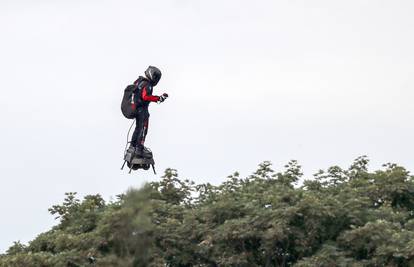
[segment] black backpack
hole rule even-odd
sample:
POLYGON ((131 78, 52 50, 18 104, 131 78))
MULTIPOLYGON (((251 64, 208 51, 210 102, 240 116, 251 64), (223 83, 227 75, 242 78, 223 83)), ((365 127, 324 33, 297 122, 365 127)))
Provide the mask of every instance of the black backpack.
POLYGON ((142 77, 141 76, 135 84, 129 85, 125 88, 122 101, 121 104, 121 109, 122 113, 126 118, 130 119, 134 119, 136 116, 137 111, 138 107, 142 106, 142 101, 140 96, 140 92, 142 88, 142 82, 146 79, 142 77))

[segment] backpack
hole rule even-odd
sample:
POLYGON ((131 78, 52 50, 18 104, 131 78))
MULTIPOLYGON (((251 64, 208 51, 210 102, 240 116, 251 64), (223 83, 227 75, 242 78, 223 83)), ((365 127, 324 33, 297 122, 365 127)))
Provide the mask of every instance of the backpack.
POLYGON ((142 101, 140 96, 140 92, 142 89, 142 83, 145 79, 141 76, 135 84, 129 85, 125 88, 122 101, 121 104, 121 109, 122 113, 126 118, 130 119, 134 119, 136 116, 138 107, 142 106, 142 101))

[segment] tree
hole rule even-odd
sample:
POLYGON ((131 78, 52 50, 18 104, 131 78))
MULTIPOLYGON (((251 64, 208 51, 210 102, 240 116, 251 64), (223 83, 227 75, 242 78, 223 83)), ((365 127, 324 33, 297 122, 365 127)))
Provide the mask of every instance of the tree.
POLYGON ((90 195, 78 200, 75 193, 67 193, 62 204, 55 205, 49 210, 60 223, 47 232, 41 234, 27 245, 15 242, 4 255, 0 255, 0 266, 147 266, 354 266, 414 266, 414 179, 406 169, 395 164, 385 164, 383 169, 372 172, 368 170, 369 159, 360 156, 347 170, 336 165, 320 171, 311 179, 305 179, 302 186, 297 185, 302 176, 301 166, 295 161, 290 161, 281 172, 275 172, 270 162, 262 162, 251 176, 243 178, 237 172, 231 175, 221 185, 198 184, 186 179, 180 179, 176 169, 167 169, 160 181, 148 184, 138 190, 129 190, 114 201, 106 203, 100 195, 90 195))

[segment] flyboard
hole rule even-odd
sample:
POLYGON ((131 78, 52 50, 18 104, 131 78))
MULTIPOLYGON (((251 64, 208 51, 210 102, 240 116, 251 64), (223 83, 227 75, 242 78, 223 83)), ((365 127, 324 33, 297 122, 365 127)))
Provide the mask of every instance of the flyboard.
POLYGON ((127 139, 127 144, 124 153, 124 158, 123 156, 124 161, 121 170, 125 167, 125 163, 129 169, 129 173, 131 173, 133 169, 134 171, 139 169, 148 170, 152 167, 154 174, 156 174, 154 157, 152 152, 149 148, 145 147, 143 152, 140 156, 135 153, 135 148, 130 146, 127 150, 128 143, 129 145, 130 143, 129 138, 129 134, 131 129, 134 124, 134 122, 133 122, 128 132, 127 139))

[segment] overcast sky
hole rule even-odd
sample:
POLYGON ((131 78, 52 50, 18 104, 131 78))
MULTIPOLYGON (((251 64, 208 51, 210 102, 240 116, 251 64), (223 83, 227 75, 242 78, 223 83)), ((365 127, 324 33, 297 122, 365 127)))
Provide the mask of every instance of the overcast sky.
POLYGON ((382 163, 395 162, 413 170, 414 98, 414 1, 351 0, 345 1, 253 0, 200 0, 104 1, 0 0, 0 180, 0 253, 16 240, 29 241, 55 223, 46 210, 52 205, 61 202, 66 191, 77 191, 80 195, 100 193, 107 199, 143 182, 158 179, 149 172, 137 172, 130 175, 119 170, 130 121, 122 117, 120 106, 123 89, 151 64, 159 67, 164 74, 154 93, 169 92, 170 98, 161 105, 151 104, 150 129, 146 144, 153 149, 159 173, 168 167, 177 168, 181 177, 203 182, 219 183, 236 170, 247 176, 264 160, 271 160, 278 171, 290 159, 297 159, 309 177, 318 170, 336 164, 347 168, 358 155, 369 155, 372 169, 380 167, 382 163))

